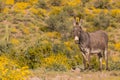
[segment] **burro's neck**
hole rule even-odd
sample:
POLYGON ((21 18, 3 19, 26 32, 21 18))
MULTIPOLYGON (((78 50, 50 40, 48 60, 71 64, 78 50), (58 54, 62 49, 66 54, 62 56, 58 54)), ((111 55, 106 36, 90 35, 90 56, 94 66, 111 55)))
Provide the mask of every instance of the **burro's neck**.
POLYGON ((89 43, 89 38, 90 40, 89 36, 89 33, 85 32, 86 31, 81 31, 79 38, 79 42, 81 47, 88 47, 89 43))

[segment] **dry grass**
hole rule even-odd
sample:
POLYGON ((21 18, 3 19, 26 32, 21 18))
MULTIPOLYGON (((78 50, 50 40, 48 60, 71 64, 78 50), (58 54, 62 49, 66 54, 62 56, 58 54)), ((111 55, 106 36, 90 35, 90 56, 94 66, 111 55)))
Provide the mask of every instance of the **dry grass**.
POLYGON ((35 78, 39 80, 120 80, 120 71, 100 71, 102 72, 99 71, 95 72, 89 71, 79 72, 81 71, 76 71, 62 72, 57 72, 51 71, 47 72, 43 70, 34 70, 33 73, 33 75, 30 80, 34 80, 32 79, 35 78))

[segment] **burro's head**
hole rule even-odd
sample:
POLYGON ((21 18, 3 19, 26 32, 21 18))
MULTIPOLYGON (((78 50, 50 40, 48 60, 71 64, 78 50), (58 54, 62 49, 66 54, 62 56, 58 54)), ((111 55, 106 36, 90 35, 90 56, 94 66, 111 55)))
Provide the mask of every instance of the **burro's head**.
POLYGON ((76 44, 79 44, 80 35, 82 30, 81 26, 82 22, 82 19, 79 20, 79 18, 74 17, 73 26, 73 31, 72 29, 73 32, 72 33, 76 44))

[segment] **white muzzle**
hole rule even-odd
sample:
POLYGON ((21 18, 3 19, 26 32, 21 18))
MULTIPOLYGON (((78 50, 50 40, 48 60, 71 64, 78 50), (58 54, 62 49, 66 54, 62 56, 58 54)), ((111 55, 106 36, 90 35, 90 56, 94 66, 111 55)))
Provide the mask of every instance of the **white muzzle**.
POLYGON ((76 35, 74 40, 77 41, 79 40, 79 37, 77 36, 76 35))

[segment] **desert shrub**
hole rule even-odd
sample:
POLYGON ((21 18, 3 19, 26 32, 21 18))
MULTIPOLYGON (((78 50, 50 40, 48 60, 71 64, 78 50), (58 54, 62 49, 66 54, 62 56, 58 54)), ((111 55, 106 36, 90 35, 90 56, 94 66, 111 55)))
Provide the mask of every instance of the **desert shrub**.
POLYGON ((88 0, 81 0, 81 1, 83 5, 84 7, 86 3, 90 1, 88 0))
POLYGON ((110 0, 103 0, 105 1, 101 0, 96 0, 94 4, 94 7, 99 8, 105 9, 105 8, 109 9, 107 8, 111 8, 109 1, 110 0))
POLYGON ((119 24, 117 19, 113 19, 112 21, 111 19, 111 25, 110 23, 111 27, 116 28, 118 28, 120 24, 119 24))
MULTIPOLYGON (((31 68, 33 69, 36 68, 40 67, 44 67, 43 65, 44 63, 44 59, 49 58, 49 57, 54 59, 55 57, 59 55, 60 56, 60 55, 63 56, 63 57, 60 57, 61 61, 63 58, 64 60, 64 56, 65 56, 68 61, 68 62, 65 63, 68 64, 69 61, 69 64, 70 68, 69 69, 76 66, 81 65, 82 60, 80 59, 82 59, 78 46, 74 44, 75 43, 69 41, 67 42, 60 41, 60 34, 56 32, 49 32, 47 33, 42 35, 40 39, 36 41, 37 42, 33 45, 27 48, 27 50, 21 52, 20 50, 21 53, 16 53, 16 51, 13 51, 13 54, 11 54, 11 57, 19 62, 21 66, 27 65, 31 68), (79 57, 74 57, 77 55, 79 57), (54 55, 54 57, 50 57, 52 56, 54 55)), ((55 66, 55 70, 64 70, 64 71, 68 70, 68 66, 67 69, 65 64, 55 64, 51 62, 51 65, 45 67, 48 68, 52 70, 55 66)))
POLYGON ((52 49, 54 53, 55 54, 62 53, 66 53, 65 47, 66 48, 64 45, 65 44, 59 43, 54 43, 52 49))
POLYGON ((97 27, 105 29, 108 27, 109 27, 110 23, 110 17, 107 13, 107 15, 103 12, 102 12, 94 18, 94 26, 97 27))
POLYGON ((37 7, 45 9, 48 8, 46 2, 43 0, 38 0, 37 7))
POLYGON ((79 17, 79 19, 84 19, 85 17, 85 12, 83 7, 78 8, 81 10, 78 12, 77 13, 77 17, 79 17))
POLYGON ((25 11, 24 10, 28 8, 30 5, 29 3, 25 2, 18 2, 13 6, 15 6, 14 11, 16 12, 25 13, 25 11))
POLYGON ((14 3, 14 0, 6 0, 6 2, 4 3, 11 5, 15 4, 14 3))
POLYGON ((83 65, 82 64, 82 55, 78 46, 79 45, 73 44, 75 43, 71 41, 68 41, 64 42, 64 44, 65 48, 63 49, 66 49, 64 54, 68 57, 70 65, 71 65, 71 68, 75 68, 75 67, 83 65))
POLYGON ((109 62, 110 71, 111 70, 120 70, 120 60, 119 55, 115 56, 111 56, 109 62))
POLYGON ((2 12, 5 7, 5 5, 4 1, 0 0, 0 5, 1 3, 0 8, 0 14, 2 12))
POLYGON ((51 43, 50 43, 46 40, 45 40, 41 42, 37 42, 34 46, 30 47, 25 51, 25 56, 24 54, 27 64, 27 66, 28 64, 30 68, 35 68, 40 67, 41 63, 41 62, 43 59, 44 58, 50 55, 52 50, 52 49, 51 45, 52 47, 51 43))
POLYGON ((50 16, 46 21, 47 24, 49 29, 51 30, 49 31, 55 31, 63 33, 65 31, 69 31, 70 28, 67 26, 71 25, 67 23, 70 21, 66 19, 69 19, 67 18, 68 14, 67 16, 66 12, 61 12, 57 15, 50 15, 50 16))
POLYGON ((58 32, 55 31, 51 32, 47 32, 43 34, 40 38, 40 40, 48 40, 55 39, 59 39, 57 40, 61 39, 61 34, 58 32))
MULTIPOLYGON (((1 21, 3 21, 5 17, 4 13, 0 13, 0 17, 1 15, 0 20, 1 21)), ((1 26, 3 26, 2 24, 1 26)))
POLYGON ((95 16, 93 14, 89 14, 87 15, 86 16, 86 21, 89 22, 94 21, 95 16))
POLYGON ((75 69, 73 68, 80 67, 80 69, 82 65, 83 67, 83 62, 82 64, 83 60, 82 62, 82 56, 80 52, 79 53, 72 55, 73 56, 69 59, 71 67, 71 68, 75 69))
POLYGON ((115 49, 115 50, 120 51, 120 43, 119 42, 114 45, 115 49))
POLYGON ((14 0, 16 4, 16 2, 28 2, 28 0, 14 0))
POLYGON ((118 24, 120 19, 120 15, 118 14, 120 14, 120 10, 118 9, 114 9, 110 11, 111 13, 110 14, 112 18, 111 21, 113 22, 111 22, 113 26, 120 26, 118 24))
POLYGON ((43 64, 42 65, 48 70, 62 71, 65 71, 70 69, 71 68, 69 62, 68 58, 64 55, 62 54, 53 55, 55 54, 52 55, 48 57, 44 58, 43 64))
POLYGON ((113 61, 109 62, 110 71, 111 70, 120 70, 120 61, 114 62, 113 61))
POLYGON ((73 16, 74 14, 73 8, 74 10, 74 8, 70 6, 66 6, 63 8, 63 12, 65 12, 69 15, 67 16, 73 16))
POLYGON ((51 7, 51 9, 52 9, 49 14, 52 15, 59 15, 62 10, 62 8, 57 6, 51 7))
POLYGON ((69 0, 71 1, 67 1, 67 4, 70 6, 74 6, 72 7, 77 6, 82 2, 80 0, 69 0))
POLYGON ((55 28, 57 24, 57 21, 56 16, 51 15, 47 21, 46 19, 46 22, 48 25, 49 30, 51 30, 55 31, 55 28))
POLYGON ((13 38, 12 38, 10 42, 12 43, 10 44, 17 45, 21 42, 17 39, 13 38))
POLYGON ((33 47, 30 47, 26 52, 26 54, 24 55, 26 62, 26 66, 27 64, 30 68, 34 69, 32 68, 36 68, 40 66, 40 59, 42 59, 42 57, 40 53, 37 51, 40 50, 33 47))
POLYGON ((92 69, 98 70, 99 68, 99 62, 96 56, 93 56, 91 59, 90 64, 92 69))
POLYGON ((60 6, 61 4, 61 0, 50 0, 49 3, 53 6, 60 6))
POLYGON ((38 0, 29 0, 29 3, 31 3, 31 5, 36 5, 37 2, 38 4, 38 0))
POLYGON ((39 12, 39 10, 35 8, 30 8, 30 11, 35 14, 38 14, 39 12))
POLYGON ((28 67, 27 66, 23 67, 21 67, 14 61, 10 59, 3 55, 1 56, 0 57, 0 67, 1 65, 0 70, 0 79, 3 80, 25 80, 31 73, 28 69, 28 67))
POLYGON ((85 9, 85 14, 86 14, 85 18, 86 16, 86 21, 89 22, 93 21, 93 20, 95 16, 92 12, 91 14, 91 11, 89 9, 85 9))

